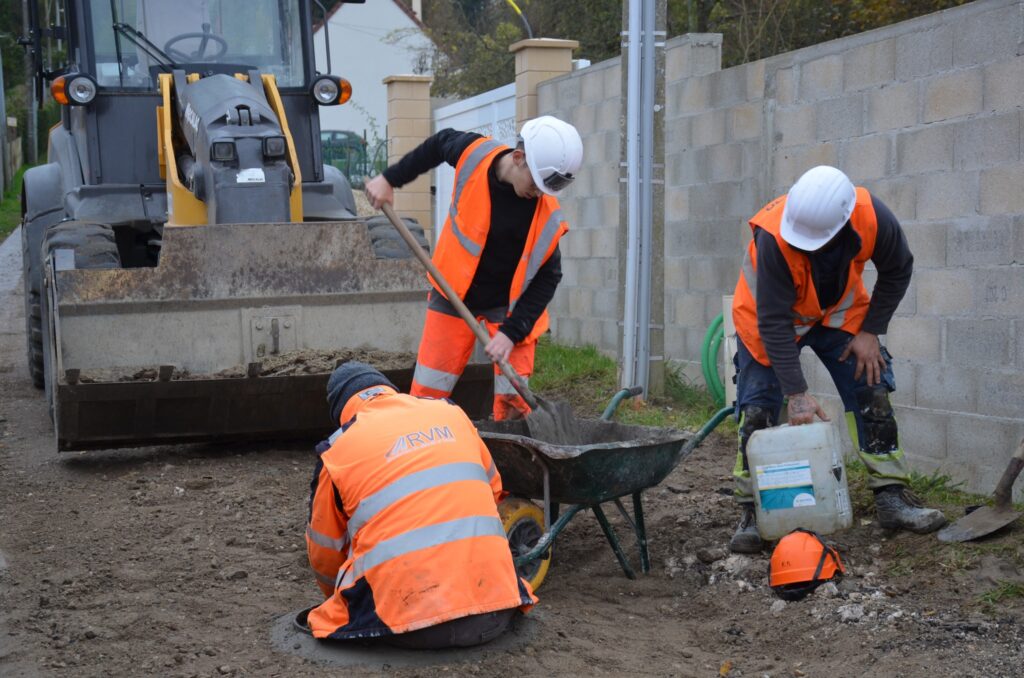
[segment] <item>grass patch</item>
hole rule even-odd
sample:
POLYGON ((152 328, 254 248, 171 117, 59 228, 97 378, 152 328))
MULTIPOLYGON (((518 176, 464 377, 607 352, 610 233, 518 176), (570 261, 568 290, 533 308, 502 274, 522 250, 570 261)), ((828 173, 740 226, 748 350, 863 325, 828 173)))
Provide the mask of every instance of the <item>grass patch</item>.
MULTIPOLYGON (((591 346, 573 347, 558 344, 545 337, 538 344, 534 374, 530 380, 531 387, 548 397, 568 401, 580 416, 599 417, 618 389, 618 368, 616 362, 591 346)), ((633 399, 623 400, 614 417, 623 423, 694 430, 704 424, 716 410, 710 394, 705 390, 689 382, 680 372, 666 368, 665 396, 644 401, 633 399)), ((718 429, 723 432, 733 425, 728 419, 718 429)))
POLYGON ((15 175, 13 182, 0 200, 0 242, 4 241, 9 234, 19 225, 22 215, 20 197, 23 176, 28 166, 22 166, 15 175))
POLYGON ((997 587, 979 596, 979 602, 991 605, 997 604, 1005 600, 1016 598, 1024 598, 1024 583, 1007 581, 1001 581, 997 587))

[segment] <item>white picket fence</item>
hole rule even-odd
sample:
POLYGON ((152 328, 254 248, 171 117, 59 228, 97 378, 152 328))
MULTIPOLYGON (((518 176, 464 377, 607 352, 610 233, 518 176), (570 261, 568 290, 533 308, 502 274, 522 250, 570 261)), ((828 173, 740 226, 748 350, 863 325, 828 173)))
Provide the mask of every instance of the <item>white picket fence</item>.
MULTIPOLYGON (((517 133, 515 121, 515 83, 507 85, 437 109, 434 113, 434 132, 449 128, 461 131, 476 132, 511 146, 515 145, 517 133)), ((434 212, 435 238, 442 228, 449 209, 454 181, 454 167, 444 163, 435 170, 435 183, 436 191, 434 212)))

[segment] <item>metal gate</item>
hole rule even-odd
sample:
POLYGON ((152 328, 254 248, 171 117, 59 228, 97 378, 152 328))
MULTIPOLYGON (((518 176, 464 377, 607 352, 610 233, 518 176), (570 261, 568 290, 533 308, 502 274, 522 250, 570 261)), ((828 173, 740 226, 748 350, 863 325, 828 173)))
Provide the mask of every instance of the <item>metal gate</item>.
MULTIPOLYGON (((515 120, 515 83, 507 85, 437 109, 434 113, 434 132, 450 127, 460 131, 469 131, 492 137, 501 143, 514 147, 517 135, 515 120)), ((436 193, 434 217, 435 239, 444 223, 449 209, 454 181, 454 168, 444 162, 435 171, 435 185, 436 193)))

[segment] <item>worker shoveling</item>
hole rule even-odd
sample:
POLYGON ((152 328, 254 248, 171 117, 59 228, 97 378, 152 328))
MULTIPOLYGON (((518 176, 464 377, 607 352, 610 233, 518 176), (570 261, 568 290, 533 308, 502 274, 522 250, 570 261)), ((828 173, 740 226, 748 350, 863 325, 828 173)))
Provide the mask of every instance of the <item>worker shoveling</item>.
MULTIPOLYGON (((504 359, 497 363, 504 375, 531 409, 527 422, 531 437, 553 444, 575 444, 581 441, 578 424, 570 406, 564 402, 548 401, 533 394, 524 381, 504 359)), ((486 346, 491 339, 455 292, 403 222, 397 216, 390 205, 385 203, 382 210, 398 231, 408 246, 441 288, 447 300, 471 328, 482 345, 486 346)))

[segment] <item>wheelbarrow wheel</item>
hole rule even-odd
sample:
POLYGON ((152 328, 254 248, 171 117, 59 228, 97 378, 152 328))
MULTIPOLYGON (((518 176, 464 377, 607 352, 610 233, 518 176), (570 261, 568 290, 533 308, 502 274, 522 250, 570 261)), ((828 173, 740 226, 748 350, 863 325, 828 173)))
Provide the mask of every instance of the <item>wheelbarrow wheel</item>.
MULTIPOLYGON (((521 498, 509 497, 499 504, 499 513, 514 558, 527 553, 536 545, 544 533, 544 517, 542 509, 532 502, 521 498)), ((538 589, 546 576, 550 564, 551 550, 550 547, 543 557, 538 558, 517 567, 517 574, 528 582, 534 591, 538 589)))

